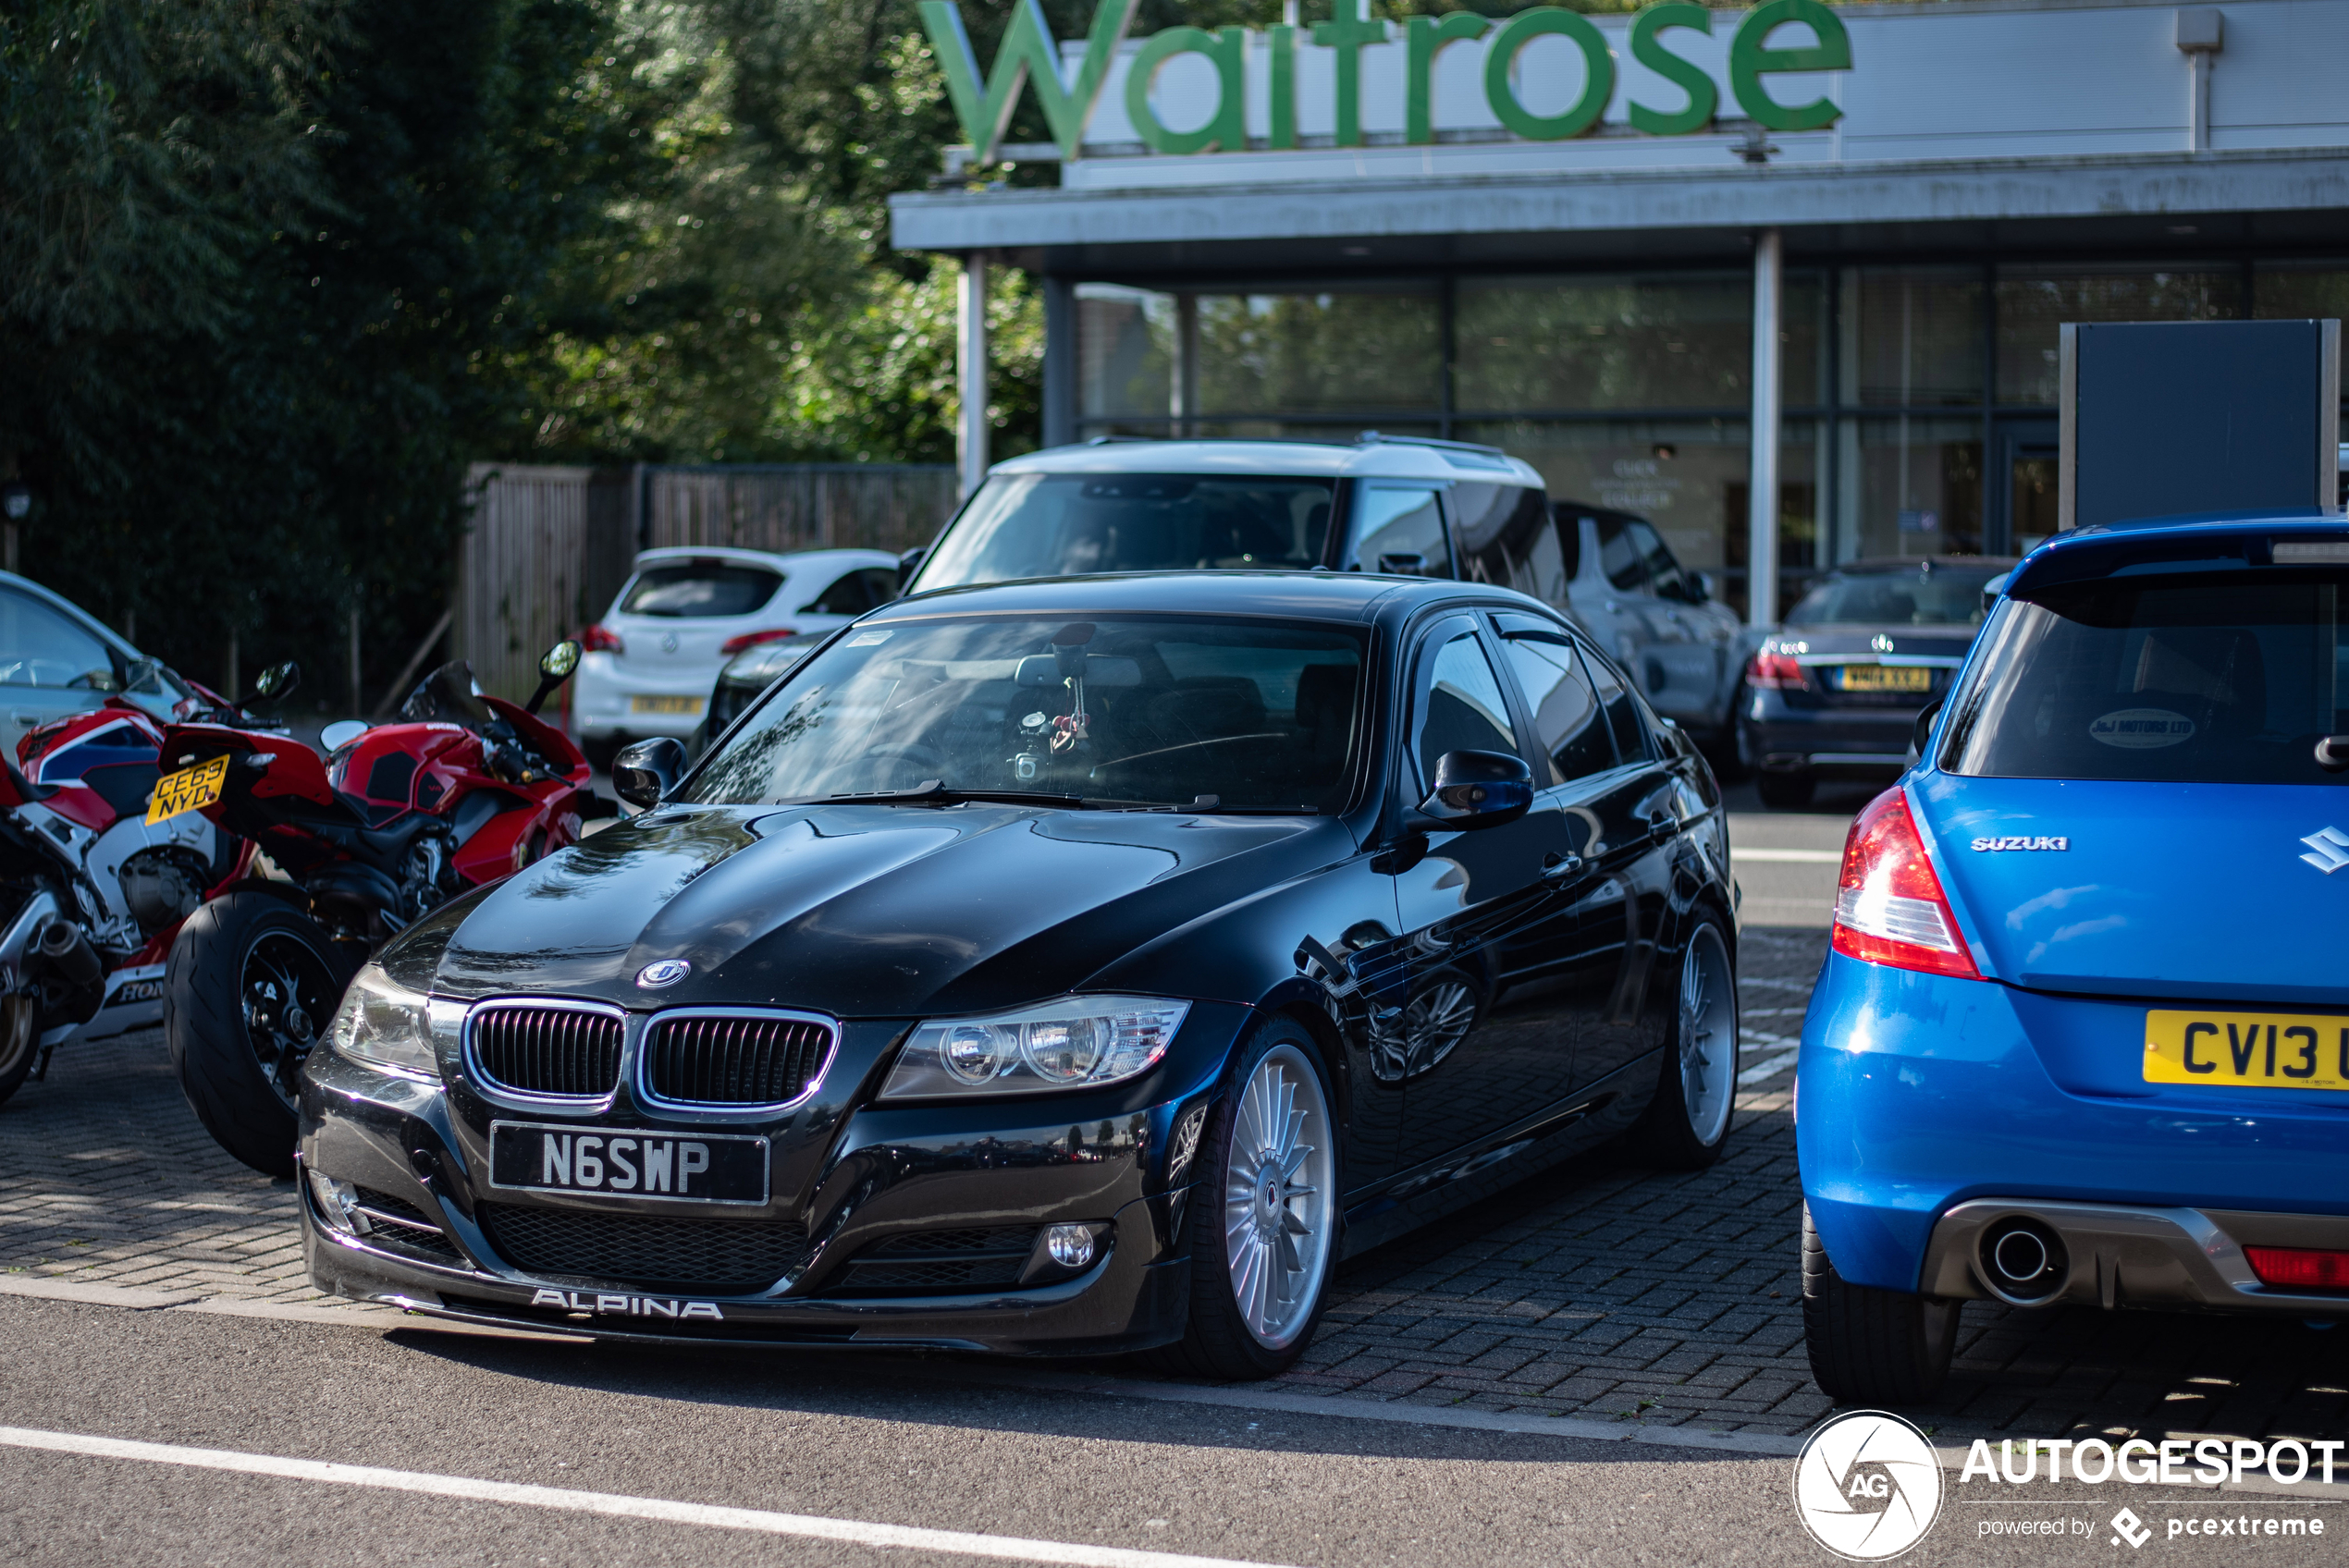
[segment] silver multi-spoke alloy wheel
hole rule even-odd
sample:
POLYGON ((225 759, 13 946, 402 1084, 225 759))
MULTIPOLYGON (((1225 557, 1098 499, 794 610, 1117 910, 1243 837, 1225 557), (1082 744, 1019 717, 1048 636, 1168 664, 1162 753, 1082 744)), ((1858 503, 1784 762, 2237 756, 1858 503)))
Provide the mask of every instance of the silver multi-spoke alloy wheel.
POLYGON ((1319 1075, 1297 1047, 1284 1043, 1266 1053, 1243 1084, 1234 1115, 1225 1187, 1225 1247, 1231 1288, 1241 1320, 1253 1339, 1269 1350, 1282 1350, 1309 1326, 1330 1261, 1334 1233, 1334 1146, 1332 1121, 1319 1075))
POLYGON ((1738 1058, 1738 1012, 1734 975, 1725 943, 1717 927, 1708 921, 1699 925, 1685 955, 1680 980, 1678 1028, 1682 1096, 1691 1136, 1700 1145, 1710 1145, 1721 1138, 1732 1109, 1738 1058))

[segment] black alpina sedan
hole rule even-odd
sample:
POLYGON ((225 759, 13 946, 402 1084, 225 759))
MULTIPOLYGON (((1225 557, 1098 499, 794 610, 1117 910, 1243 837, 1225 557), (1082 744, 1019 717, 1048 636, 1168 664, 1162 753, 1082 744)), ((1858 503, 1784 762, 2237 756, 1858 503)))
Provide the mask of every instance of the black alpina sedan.
POLYGON ((674 741, 631 747, 614 778, 646 811, 418 923, 360 974, 306 1073, 300 1148, 307 1262, 321 1289, 455 1318, 633 1339, 1091 1354, 1165 1348, 1164 1365, 1226 1378, 1278 1372, 1309 1342, 1336 1260, 1627 1132, 1660 1159, 1704 1164, 1726 1138, 1736 1066, 1735 902, 1718 792, 1699 754, 1552 610, 1506 589, 1361 574, 1211 572, 1061 579, 921 594, 868 614, 793 668, 687 773, 674 741))

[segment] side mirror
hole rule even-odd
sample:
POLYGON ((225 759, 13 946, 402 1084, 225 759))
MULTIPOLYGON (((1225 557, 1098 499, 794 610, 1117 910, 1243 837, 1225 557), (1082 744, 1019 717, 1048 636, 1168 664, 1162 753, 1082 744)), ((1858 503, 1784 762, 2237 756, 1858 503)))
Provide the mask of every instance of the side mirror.
POLYGON ((2011 572, 1999 574, 1985 582, 1982 593, 1982 612, 1986 620, 2003 593, 2011 572))
POLYGON ((1716 596, 1716 588, 1710 572, 1700 570, 1684 574, 1693 595, 1693 603, 1702 604, 1713 602, 1716 596))
POLYGON ((1914 721, 1905 761, 1909 766, 1916 766, 1920 762, 1929 742, 1934 724, 1947 699, 1938 699, 1927 704, 1919 714, 1914 721))
POLYGON ((1377 570, 1383 575, 1425 576, 1427 570, 1427 558, 1423 553, 1381 553, 1377 558, 1377 570))
POLYGON ((539 711, 546 699, 574 672, 583 655, 583 646, 577 640, 566 639, 552 646, 539 662, 541 679, 537 688, 525 705, 525 712, 535 715, 539 711))
POLYGON ((673 737, 659 737, 629 744, 616 755, 611 769, 614 791, 621 801, 646 811, 657 805, 673 790, 687 766, 684 746, 673 737))
POLYGON ((913 577, 926 559, 929 553, 928 547, 913 547, 902 553, 897 561, 897 578, 899 593, 903 594, 913 577))
POLYGON ((1521 757, 1510 753, 1462 750, 1444 753, 1438 760, 1433 790, 1418 809, 1420 815, 1442 828, 1463 830, 1501 826, 1519 819, 1530 810, 1534 791, 1531 771, 1521 757))
POLYGON ((299 686, 301 677, 298 663, 288 661, 269 668, 262 672, 255 681, 254 689, 256 696, 277 701, 289 695, 299 686))

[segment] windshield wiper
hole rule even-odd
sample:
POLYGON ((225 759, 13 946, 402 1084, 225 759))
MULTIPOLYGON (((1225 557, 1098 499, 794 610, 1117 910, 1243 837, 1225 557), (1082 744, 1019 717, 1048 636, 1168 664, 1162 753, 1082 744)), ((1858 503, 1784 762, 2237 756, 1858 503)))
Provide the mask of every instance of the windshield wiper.
POLYGON ((1090 802, 1074 794, 1033 791, 950 789, 935 778, 907 790, 843 793, 785 802, 791 804, 873 803, 887 804, 947 804, 974 802, 1050 805, 1081 809, 1090 802))

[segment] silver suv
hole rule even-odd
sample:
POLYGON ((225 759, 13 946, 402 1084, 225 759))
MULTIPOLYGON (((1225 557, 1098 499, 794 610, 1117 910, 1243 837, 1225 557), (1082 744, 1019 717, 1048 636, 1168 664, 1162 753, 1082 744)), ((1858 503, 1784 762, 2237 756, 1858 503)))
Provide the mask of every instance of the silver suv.
POLYGON ((999 463, 928 551, 910 552, 903 564, 908 594, 1009 580, 1102 572, 1220 568, 1357 571, 1476 581, 1514 587, 1567 612, 1625 666, 1654 707, 1707 742, 1726 737, 1738 669, 1736 617, 1713 602, 1702 575, 1682 571, 1645 521, 1549 498, 1537 470, 1493 447, 1369 434, 1351 443, 1220 440, 1143 441, 1109 438, 999 463))

